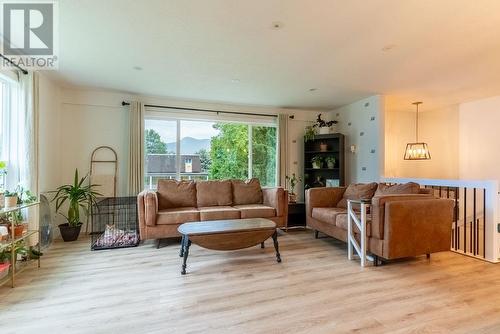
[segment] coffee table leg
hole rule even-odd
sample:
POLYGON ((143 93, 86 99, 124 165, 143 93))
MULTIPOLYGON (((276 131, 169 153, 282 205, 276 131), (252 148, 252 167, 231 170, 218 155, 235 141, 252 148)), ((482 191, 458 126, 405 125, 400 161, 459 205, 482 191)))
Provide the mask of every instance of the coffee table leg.
POLYGON ((189 252, 189 249, 191 245, 191 241, 190 241, 188 236, 186 234, 185 239, 185 248, 183 252, 183 261, 181 273, 183 275, 187 274, 186 273, 186 265, 189 252))
POLYGON ((183 257, 184 250, 185 244, 185 235, 182 235, 181 244, 180 250, 179 257, 183 257))
POLYGON ((264 242, 261 242, 261 247, 262 249, 265 248, 264 242))
POLYGON ((280 257, 278 241, 277 237, 278 237, 277 231, 276 230, 272 236, 272 240, 273 238, 274 245, 276 252, 276 258, 278 263, 282 262, 281 261, 281 257, 280 257))

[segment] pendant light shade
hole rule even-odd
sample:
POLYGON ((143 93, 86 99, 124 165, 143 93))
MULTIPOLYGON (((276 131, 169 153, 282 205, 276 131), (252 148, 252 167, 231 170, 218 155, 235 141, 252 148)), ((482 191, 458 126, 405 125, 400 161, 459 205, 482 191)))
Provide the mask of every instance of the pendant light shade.
POLYGON ((416 105, 416 139, 414 143, 407 143, 404 158, 404 160, 430 160, 431 158, 430 151, 429 151, 427 143, 418 141, 418 110, 419 106, 423 102, 415 102, 412 104, 416 105))

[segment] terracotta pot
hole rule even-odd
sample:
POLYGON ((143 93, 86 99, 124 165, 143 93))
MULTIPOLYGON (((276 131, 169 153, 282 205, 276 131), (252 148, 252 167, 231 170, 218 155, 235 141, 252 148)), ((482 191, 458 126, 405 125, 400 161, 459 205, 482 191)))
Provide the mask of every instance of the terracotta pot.
POLYGON ((6 208, 11 208, 17 206, 17 202, 18 200, 17 196, 7 196, 9 197, 5 197, 4 203, 6 208))
MULTIPOLYGON (((22 225, 15 225, 14 228, 14 237, 16 238, 22 236, 24 231, 24 226, 22 225)), ((12 235, 12 225, 10 224, 8 225, 9 235, 12 235)))
POLYGON ((325 143, 320 143, 320 151, 322 152, 326 152, 328 149, 328 145, 325 143))

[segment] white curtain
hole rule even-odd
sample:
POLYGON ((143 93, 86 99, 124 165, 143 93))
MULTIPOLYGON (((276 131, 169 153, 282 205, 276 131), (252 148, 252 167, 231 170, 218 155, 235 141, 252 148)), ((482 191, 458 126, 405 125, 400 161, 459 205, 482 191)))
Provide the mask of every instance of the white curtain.
MULTIPOLYGON (((20 73, 18 82, 10 85, 10 109, 8 113, 8 132, 5 139, 6 159, 8 162, 8 172, 6 182, 6 188, 12 192, 19 185, 38 196, 38 173, 39 149, 38 145, 39 125, 39 107, 38 103, 39 97, 38 73, 29 72, 27 75, 20 73)), ((35 207, 30 209, 26 209, 25 215, 30 229, 38 229, 38 209, 35 207)), ((38 237, 35 235, 29 239, 29 245, 32 246, 38 242, 38 237)))
POLYGON ((130 104, 129 115, 129 144, 128 167, 128 191, 129 195, 137 195, 144 187, 144 115, 145 109, 144 104, 133 100, 130 104))
POLYGON ((279 160, 278 158, 279 164, 278 169, 279 175, 278 179, 279 181, 279 185, 286 188, 286 181, 285 177, 289 174, 288 165, 288 147, 287 143, 288 139, 288 129, 289 115, 285 114, 279 114, 278 117, 278 148, 279 160))

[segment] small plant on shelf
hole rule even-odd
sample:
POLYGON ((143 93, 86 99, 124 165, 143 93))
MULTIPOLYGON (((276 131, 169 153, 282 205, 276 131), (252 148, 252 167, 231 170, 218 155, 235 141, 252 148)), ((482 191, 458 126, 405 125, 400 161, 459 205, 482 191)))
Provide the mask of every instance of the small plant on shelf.
POLYGON ((314 156, 311 160, 312 168, 314 169, 318 169, 322 168, 323 160, 324 159, 320 156, 314 156))
POLYGON ((4 199, 5 203, 4 204, 6 208, 11 208, 16 206, 18 201, 17 193, 15 192, 5 191, 4 194, 4 199))
POLYGON ((91 205, 96 203, 97 196, 102 195, 93 190, 99 185, 91 184, 84 184, 88 178, 88 174, 82 178, 79 178, 78 169, 76 169, 75 172, 73 184, 64 185, 59 187, 51 193, 55 193, 54 198, 51 200, 56 202, 56 212, 60 213, 60 211, 64 203, 68 202, 68 208, 67 215, 61 214, 66 218, 67 222, 58 226, 61 232, 61 235, 64 241, 73 241, 77 239, 79 235, 81 227, 83 224, 80 220, 80 208, 88 216, 88 209, 91 205))
POLYGON ((317 117, 316 122, 313 126, 313 128, 319 128, 320 135, 321 134, 328 134, 330 131, 330 127, 335 124, 338 124, 338 121, 334 120, 328 121, 323 120, 321 117, 322 114, 320 112, 317 117))
POLYGON ((307 126, 305 129, 304 139, 306 143, 309 141, 315 140, 314 139, 316 134, 316 132, 313 126, 307 126))
POLYGON ((333 169, 335 168, 336 158, 332 156, 329 156, 325 158, 325 163, 326 161, 327 166, 329 169, 333 169))
POLYGON ((297 196, 295 193, 295 187, 297 184, 297 183, 302 181, 301 176, 297 177, 295 173, 294 173, 290 176, 286 175, 285 177, 289 185, 289 191, 290 189, 289 196, 289 202, 294 203, 296 202, 296 198, 297 196))

